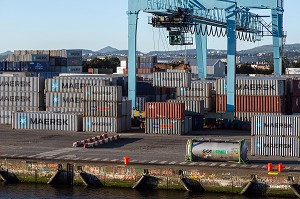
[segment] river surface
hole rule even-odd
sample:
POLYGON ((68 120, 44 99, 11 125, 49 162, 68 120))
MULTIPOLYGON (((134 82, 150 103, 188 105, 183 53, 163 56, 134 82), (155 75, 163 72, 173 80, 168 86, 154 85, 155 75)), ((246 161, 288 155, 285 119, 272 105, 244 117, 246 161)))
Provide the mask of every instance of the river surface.
POLYGON ((262 199, 280 199, 273 197, 249 197, 237 195, 225 194, 206 193, 202 194, 191 194, 185 191, 166 190, 162 190, 140 191, 127 188, 88 188, 81 186, 76 186, 72 187, 64 186, 54 187, 50 185, 42 184, 26 184, 10 185, 0 184, 0 199, 51 199, 55 198, 60 199, 122 199, 197 199, 262 199))

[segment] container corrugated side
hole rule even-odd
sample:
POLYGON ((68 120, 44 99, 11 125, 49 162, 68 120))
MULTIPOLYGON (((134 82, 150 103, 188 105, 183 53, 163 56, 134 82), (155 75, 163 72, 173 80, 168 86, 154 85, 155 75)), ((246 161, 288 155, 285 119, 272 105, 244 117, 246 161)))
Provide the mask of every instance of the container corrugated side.
POLYGON ((203 83, 196 81, 192 81, 191 86, 190 88, 177 88, 176 91, 176 96, 179 97, 211 97, 212 95, 212 83, 203 83))
POLYGON ((153 86, 160 87, 167 87, 171 88, 178 87, 185 87, 189 88, 191 85, 191 73, 181 72, 183 73, 175 72, 157 72, 153 73, 153 86))
POLYGON ((126 116, 122 116, 124 117, 84 117, 83 120, 83 131, 92 132, 120 132, 124 131, 129 130, 128 127, 127 123, 128 121, 128 117, 126 116))
POLYGON ((250 122, 253 116, 258 115, 279 115, 277 116, 281 115, 285 115, 285 113, 275 113, 259 112, 235 112, 235 117, 236 119, 241 121, 250 122))
POLYGON ((61 113, 41 112, 14 112, 13 114, 12 127, 13 129, 36 130, 46 130, 69 131, 82 131, 82 116, 83 115, 74 113, 66 114, 61 113))
MULTIPOLYGON (((246 95, 253 96, 251 95, 262 96, 283 96, 287 94, 287 82, 285 79, 281 78, 249 78, 251 77, 247 78, 243 77, 245 78, 237 78, 236 81, 236 95, 240 95, 244 96, 246 95)), ((226 79, 224 78, 222 79, 218 79, 217 82, 217 95, 226 95, 227 91, 227 86, 226 79)))
POLYGON ((83 92, 83 88, 86 86, 106 86, 110 85, 110 80, 108 79, 88 79, 90 78, 82 79, 62 78, 54 78, 52 79, 46 79, 45 91, 48 92, 83 92))
POLYGON ((146 102, 146 118, 156 118, 175 119, 184 119, 185 115, 185 105, 184 103, 172 102, 146 102))
POLYGON ((171 119, 160 119, 146 118, 145 127, 145 133, 148 134, 165 134, 180 135, 185 134, 185 120, 171 119))
POLYGON ((84 116, 88 116, 97 117, 95 116, 104 117, 121 117, 122 115, 126 115, 126 113, 122 113, 122 102, 114 102, 96 101, 84 101, 83 104, 83 114, 84 116))
POLYGON ((252 136, 251 139, 251 155, 256 156, 272 156, 291 157, 299 157, 299 137, 284 137, 264 136, 252 136))
POLYGON ((22 112, 27 111, 45 111, 45 107, 33 107, 25 106, 21 107, 13 106, 0 106, 0 110, 4 110, 17 111, 24 111, 22 112))
POLYGON ((47 92, 46 95, 46 107, 54 107, 61 108, 59 107, 68 108, 79 108, 79 109, 83 108, 82 102, 83 102, 82 94, 80 93, 75 93, 69 92, 69 93, 51 92, 47 92))
POLYGON ((56 107, 46 107, 46 111, 50 112, 65 113, 78 113, 82 114, 83 112, 83 108, 72 108, 56 107))
POLYGON ((13 111, 7 110, 0 110, 0 124, 12 124, 12 117, 13 111))
POLYGON ((251 128, 251 135, 254 136, 259 136, 257 135, 264 136, 300 136, 300 116, 282 115, 283 116, 265 115, 256 115, 252 117, 251 128))
POLYGON ((40 92, 26 92, 8 91, 9 92, 4 91, 0 91, 0 106, 8 106, 23 107, 43 107, 44 105, 44 94, 40 92))
POLYGON ((186 111, 200 113, 204 113, 204 111, 210 112, 211 110, 212 112, 212 97, 208 98, 204 97, 179 97, 175 100, 179 102, 185 103, 185 105, 186 111))
POLYGON ((83 98, 84 100, 93 101, 122 101, 122 87, 120 86, 88 86, 84 88, 83 94, 83 98))
POLYGON ((0 76, 0 90, 3 91, 12 91, 31 92, 44 92, 45 85, 45 81, 44 78, 34 77, 26 77, 6 76, 0 76))

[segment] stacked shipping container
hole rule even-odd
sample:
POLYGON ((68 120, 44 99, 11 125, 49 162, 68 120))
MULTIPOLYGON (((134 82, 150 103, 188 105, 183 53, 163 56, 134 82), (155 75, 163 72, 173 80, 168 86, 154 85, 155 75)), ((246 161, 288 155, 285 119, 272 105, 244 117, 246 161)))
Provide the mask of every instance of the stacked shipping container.
MULTIPOLYGON (((266 113, 271 114, 281 115, 286 113, 287 84, 286 78, 270 77, 261 78, 253 77, 238 77, 236 81, 236 94, 235 101, 236 105, 235 110, 236 111, 235 115, 238 120, 245 121, 249 121, 253 115, 262 114, 266 113)), ((227 104, 226 99, 227 87, 225 78, 217 80, 216 107, 216 112, 223 113, 221 112, 226 112, 226 106, 227 104)))
POLYGON ((178 72, 154 72, 153 75, 153 86, 159 87, 176 88, 176 87, 189 88, 191 85, 191 73, 186 72, 183 70, 178 70, 178 72))
POLYGON ((300 124, 300 116, 291 116, 283 115, 285 116, 263 115, 257 115, 252 117, 251 140, 251 155, 260 156, 271 156, 294 157, 300 157, 300 148, 299 138, 300 134, 299 130, 300 124))
POLYGON ((109 132, 120 132, 125 131, 130 129, 131 125, 131 101, 127 100, 122 100, 122 86, 85 86, 83 93, 83 130, 86 131, 109 132))
POLYGON ((185 117, 184 108, 184 103, 179 103, 159 102, 146 102, 146 111, 145 132, 146 134, 150 133, 151 134, 155 133, 156 134, 175 134, 180 135, 189 133, 191 130, 191 122, 192 122, 190 117, 185 117))
POLYGON ((44 102, 43 98, 44 84, 44 79, 36 77, 24 77, 4 76, 0 76, 0 124, 12 124, 12 119, 11 121, 13 111, 35 111, 44 110, 44 102))

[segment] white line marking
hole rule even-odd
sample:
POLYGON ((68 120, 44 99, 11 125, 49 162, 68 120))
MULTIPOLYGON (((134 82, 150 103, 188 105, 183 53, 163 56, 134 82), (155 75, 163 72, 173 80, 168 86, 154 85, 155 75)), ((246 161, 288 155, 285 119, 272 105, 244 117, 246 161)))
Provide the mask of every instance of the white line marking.
POLYGON ((133 161, 129 161, 132 162, 137 162, 139 160, 131 160, 133 161))
POLYGON ((168 161, 163 161, 158 164, 164 164, 168 161))
POLYGON ((207 166, 213 167, 211 166, 216 166, 218 164, 216 163, 212 163, 209 165, 207 166))
POLYGON ((180 162, 182 163, 178 163, 181 165, 187 164, 187 162, 180 162))
POLYGON ((223 167, 227 165, 228 164, 220 164, 219 166, 223 167))
POLYGON ((251 168, 256 168, 260 166, 258 165, 255 165, 251 166, 251 168))
POLYGON ((84 158, 86 159, 81 159, 84 161, 90 160, 92 158, 84 158))
POLYGON ((140 161, 139 163, 144 163, 148 161, 146 160, 142 160, 144 161, 140 161))
POLYGON ((148 162, 151 164, 158 162, 157 161, 159 160, 154 160, 152 161, 148 162))
POLYGON ((238 165, 234 164, 231 164, 230 167, 236 167, 238 165))
POLYGON ((115 162, 119 160, 120 159, 115 159, 111 160, 111 162, 115 162))
POLYGON ((173 161, 168 164, 176 164, 177 162, 178 161, 173 161))
POLYGON ((208 163, 199 163, 200 166, 203 166, 207 164, 208 163))
POLYGON ((107 158, 105 159, 101 160, 103 161, 109 161, 109 159, 107 158))
POLYGON ((99 158, 94 158, 96 159, 92 159, 92 161, 97 161, 101 159, 99 158))
POLYGON ((198 164, 195 162, 193 162, 188 165, 192 165, 191 166, 198 164))

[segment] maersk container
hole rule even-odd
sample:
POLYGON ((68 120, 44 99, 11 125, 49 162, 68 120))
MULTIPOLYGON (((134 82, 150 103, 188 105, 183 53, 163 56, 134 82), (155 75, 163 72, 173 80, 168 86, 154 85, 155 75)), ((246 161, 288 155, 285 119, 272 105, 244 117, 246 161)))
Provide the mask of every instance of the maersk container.
POLYGON ((82 50, 65 50, 64 53, 65 53, 67 58, 81 58, 82 56, 82 50))
POLYGON ((251 126, 252 124, 251 131, 251 135, 254 136, 300 136, 300 116, 284 115, 279 116, 269 115, 255 115, 252 117, 251 126))
MULTIPOLYGON (((287 83, 286 79, 273 77, 274 78, 266 78, 244 77, 240 77, 236 79, 236 95, 240 95, 245 96, 245 95, 252 96, 283 96, 287 94, 287 83)), ((217 82, 217 95, 226 95, 227 91, 227 87, 226 78, 222 78, 224 79, 218 79, 217 82)))
POLYGON ((0 106, 4 106, 29 107, 40 107, 44 106, 44 97, 43 93, 39 92, 22 92, 12 91, 8 92, 4 91, 0 91, 0 106))
POLYGON ((9 76, 11 77, 5 76, 0 76, 0 90, 3 91, 14 91, 39 92, 43 92, 45 87, 45 81, 43 78, 33 77, 21 77, 9 76))
POLYGON ((214 161, 232 161, 241 163, 245 163, 247 160, 247 151, 248 149, 245 140, 223 139, 212 139, 197 138, 193 139, 188 139, 186 146, 186 154, 185 158, 189 161, 201 161, 205 160, 214 161))
POLYGON ((122 116, 124 117, 84 117, 83 120, 83 131, 92 132, 116 132, 116 133, 124 131, 129 130, 128 122, 130 117, 126 116, 122 116))
POLYGON ((110 75, 96 74, 89 74, 71 73, 59 73, 61 74, 57 77, 54 78, 57 79, 63 79, 80 80, 94 80, 92 81, 100 80, 104 80, 109 81, 109 84, 107 85, 117 85, 119 76, 110 75))
POLYGON ((235 112, 235 117, 236 119, 241 121, 250 122, 253 116, 258 115, 272 115, 276 116, 285 115, 285 113, 275 113, 259 112, 235 112))
POLYGON ((12 117, 13 111, 5 110, 0 110, 0 124, 12 124, 12 117))
POLYGON ((82 116, 81 114, 71 113, 66 114, 62 113, 42 112, 14 112, 13 115, 12 128, 14 129, 39 130, 46 130, 69 131, 82 131, 82 116))
POLYGON ((178 88, 177 86, 176 95, 178 97, 211 97, 212 95, 212 83, 208 83, 199 81, 192 81, 191 83, 191 87, 189 88, 178 88))
POLYGON ((299 150, 300 145, 299 144, 299 137, 290 137, 260 136, 252 136, 251 139, 251 155, 254 156, 271 156, 292 157, 300 157, 299 150))
POLYGON ((52 79, 46 79, 45 82, 46 82, 45 89, 46 92, 83 92, 83 88, 86 86, 107 86, 110 84, 110 80, 108 79, 91 79, 87 78, 83 79, 61 78, 54 78, 52 79))
POLYGON ((51 92, 47 92, 46 95, 46 107, 55 107, 60 108, 58 107, 69 108, 79 108, 79 109, 83 107, 82 103, 83 101, 82 94, 80 93, 75 93, 69 92, 69 93, 51 92))
POLYGON ((82 71, 83 69, 81 65, 77 66, 78 65, 75 65, 71 66, 62 66, 58 68, 60 68, 60 72, 63 73, 82 73, 82 71))
POLYGON ((162 119, 146 118, 145 125, 145 133, 148 134, 156 134, 181 135, 189 133, 186 131, 187 129, 185 126, 186 124, 184 119, 162 119))
POLYGON ((73 108, 57 107, 46 107, 46 111, 50 112, 63 113, 78 113, 82 114, 83 112, 83 108, 73 108))
POLYGON ((171 88, 182 87, 189 88, 191 85, 191 73, 183 72, 154 72, 153 75, 153 86, 160 87, 167 87, 171 88))
POLYGON ((146 105, 146 118, 156 118, 175 119, 184 119, 185 115, 185 107, 184 103, 174 102, 147 102, 146 105))
POLYGON ((38 72, 49 71, 49 62, 26 62, 25 65, 27 66, 28 70, 29 71, 34 72, 38 72))
POLYGON ((83 99, 87 101, 122 101, 122 87, 120 86, 88 86, 84 88, 83 95, 83 99))
POLYGON ((40 107, 36 107, 24 106, 20 107, 16 106, 0 106, 0 110, 18 111, 26 112, 27 111, 45 111, 45 107, 44 106, 40 107))
POLYGON ((127 115, 127 113, 122 112, 122 102, 114 102, 96 101, 84 101, 83 104, 83 115, 87 117, 88 116, 95 117, 99 116, 100 117, 120 117, 123 115, 127 115))
POLYGON ((170 101, 176 101, 181 103, 185 103, 185 109, 186 113, 187 113, 194 114, 192 113, 200 114, 204 114, 205 110, 206 112, 210 112, 212 109, 212 98, 198 97, 193 98, 185 97, 179 97, 175 100, 167 100, 170 101))

